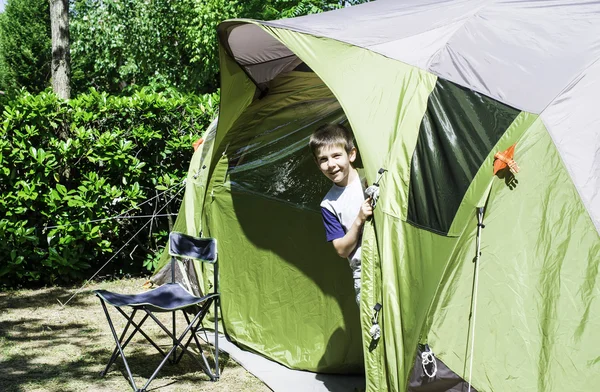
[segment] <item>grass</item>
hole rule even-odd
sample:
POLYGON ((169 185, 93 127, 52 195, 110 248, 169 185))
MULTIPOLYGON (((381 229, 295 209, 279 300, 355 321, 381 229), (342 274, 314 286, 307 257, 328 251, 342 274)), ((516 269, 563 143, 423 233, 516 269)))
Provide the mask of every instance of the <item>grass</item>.
MULTIPOLYGON (((7 392, 36 391, 127 391, 131 389, 122 360, 118 359, 104 378, 98 374, 103 370, 114 348, 114 341, 99 301, 91 291, 98 288, 127 293, 141 292, 144 279, 126 279, 116 281, 93 284, 73 298, 64 308, 58 301, 64 302, 77 290, 58 287, 36 290, 25 290, 0 293, 0 391, 7 392)), ((265 385, 235 362, 225 353, 220 353, 220 362, 222 369, 221 379, 217 382, 212 382, 192 359, 185 356, 178 365, 165 365, 157 377, 149 386, 149 390, 160 391, 271 391, 265 385)), ((150 344, 145 344, 142 336, 132 341, 125 351, 138 388, 144 384, 162 358, 150 344)), ((110 313, 117 330, 121 330, 125 323, 124 318, 111 308, 110 313)), ((145 329, 152 338, 162 336, 158 327, 145 329)), ((157 341, 164 349, 169 345, 169 338, 162 338, 157 341)), ((159 318, 165 321, 171 316, 164 314, 159 318)))

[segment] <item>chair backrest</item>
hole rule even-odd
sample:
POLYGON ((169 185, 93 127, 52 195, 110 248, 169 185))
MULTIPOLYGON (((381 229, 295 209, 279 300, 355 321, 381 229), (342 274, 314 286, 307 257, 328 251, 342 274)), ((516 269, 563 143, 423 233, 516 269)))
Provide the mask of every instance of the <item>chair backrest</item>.
POLYGON ((200 238, 176 232, 171 232, 169 236, 169 254, 174 257, 190 258, 210 263, 216 263, 217 257, 217 246, 216 239, 212 238, 200 238))

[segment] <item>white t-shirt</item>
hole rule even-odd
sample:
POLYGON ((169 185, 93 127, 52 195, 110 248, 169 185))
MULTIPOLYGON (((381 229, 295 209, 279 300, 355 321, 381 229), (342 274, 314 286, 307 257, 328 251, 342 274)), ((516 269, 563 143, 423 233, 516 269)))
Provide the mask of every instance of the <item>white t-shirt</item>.
MULTIPOLYGON (((321 202, 322 213, 328 242, 343 237, 351 227, 359 213, 361 206, 365 199, 363 184, 362 180, 358 175, 354 180, 345 187, 341 187, 334 184, 321 202)), ((360 278, 361 268, 361 245, 360 238, 357 246, 350 254, 348 258, 351 269, 352 269, 354 278, 360 278)))

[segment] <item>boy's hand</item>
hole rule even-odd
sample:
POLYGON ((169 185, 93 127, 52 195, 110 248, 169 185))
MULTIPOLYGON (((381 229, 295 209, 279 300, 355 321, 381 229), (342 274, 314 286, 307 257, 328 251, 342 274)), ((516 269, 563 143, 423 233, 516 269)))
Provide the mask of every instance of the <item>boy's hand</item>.
POLYGON ((356 247, 359 242, 364 224, 373 214, 373 208, 371 204, 372 200, 369 196, 361 205, 360 209, 356 218, 350 229, 346 233, 344 237, 336 239, 332 241, 334 247, 340 257, 347 258, 356 247))
POLYGON ((359 219, 361 224, 365 224, 364 223, 367 219, 373 215, 372 198, 373 197, 369 197, 362 203, 361 208, 358 215, 358 219, 359 219))

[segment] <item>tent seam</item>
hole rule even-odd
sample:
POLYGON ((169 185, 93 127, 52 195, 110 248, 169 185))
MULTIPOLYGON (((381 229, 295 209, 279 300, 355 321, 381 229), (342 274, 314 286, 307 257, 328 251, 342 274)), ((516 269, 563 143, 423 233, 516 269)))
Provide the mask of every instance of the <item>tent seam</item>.
POLYGON ((586 211, 588 216, 600 237, 600 222, 597 223, 592 216, 591 212, 592 210, 591 206, 583 196, 578 185, 574 183, 573 177, 573 173, 570 169, 566 164, 563 157, 564 151, 560 148, 553 135, 550 131, 546 123, 545 119, 541 117, 541 112, 539 117, 543 124, 545 129, 557 151, 563 168, 568 173, 570 181, 579 196, 579 198, 586 211))
POLYGON ((571 88, 576 86, 580 81, 582 79, 577 80, 581 76, 588 70, 599 62, 600 62, 600 56, 593 61, 586 67, 574 76, 558 94, 551 99, 548 103, 539 113, 540 117, 543 112, 551 106, 569 87, 573 83, 571 88))
POLYGON ((456 29, 446 40, 445 44, 432 55, 428 61, 426 65, 426 71, 433 72, 430 70, 431 64, 434 60, 438 60, 439 55, 443 49, 447 47, 456 34, 463 29, 465 25, 469 22, 476 16, 485 8, 496 0, 489 0, 487 3, 483 4, 475 11, 469 16, 465 19, 461 26, 456 29))
POLYGON ((294 53, 292 51, 292 54, 284 56, 274 59, 272 59, 257 63, 245 63, 239 62, 234 56, 234 60, 239 63, 238 64, 242 66, 247 67, 258 65, 267 64, 276 61, 289 58, 292 57, 299 57, 294 53))
MULTIPOLYGON (((397 59, 373 50, 368 47, 363 47, 349 42, 334 38, 328 37, 323 36, 312 33, 299 30, 295 30, 290 28, 275 26, 263 21, 255 21, 259 22, 258 25, 274 30, 284 30, 298 33, 304 35, 310 36, 315 38, 333 41, 337 42, 341 44, 350 46, 368 51, 375 54, 386 58, 421 70, 426 72, 430 71, 414 65, 402 60, 397 59)), ((281 43, 288 49, 287 45, 280 40, 275 35, 271 35, 281 43)))
MULTIPOLYGON (((376 46, 383 45, 392 42, 398 41, 400 39, 391 39, 387 41, 383 41, 372 45, 366 46, 361 46, 351 42, 342 40, 337 38, 327 37, 320 34, 316 34, 305 29, 295 27, 276 24, 271 21, 258 21, 254 20, 260 24, 267 25, 273 28, 278 28, 296 32, 313 36, 319 38, 324 38, 333 40, 369 50, 375 53, 382 54, 370 49, 371 47, 376 46)), ((444 26, 442 25, 425 30, 416 34, 408 35, 402 38, 403 39, 412 37, 420 35, 437 29, 444 26)), ((445 8, 443 5, 438 7, 433 7, 429 10, 437 10, 445 8)), ((479 12, 484 6, 482 6, 475 12, 479 12)), ((496 0, 487 0, 490 2, 494 2, 496 0)), ((395 59, 394 60, 403 62, 403 61, 395 59)), ((466 19, 464 23, 468 22, 466 19)), ((472 18, 470 16, 466 18, 472 18)))
POLYGON ((597 232, 600 236, 600 221, 596 222, 591 213, 592 207, 584 197, 578 185, 573 181, 573 173, 569 166, 565 162, 563 157, 565 153, 562 149, 547 125, 545 119, 541 117, 549 107, 556 102, 559 97, 566 91, 573 88, 580 83, 582 79, 581 76, 588 70, 600 62, 600 57, 598 57, 572 78, 560 92, 553 98, 549 102, 539 113, 539 117, 542 122, 547 133, 558 152, 562 165, 569 175, 571 181, 587 213, 589 218, 596 229, 597 232))

